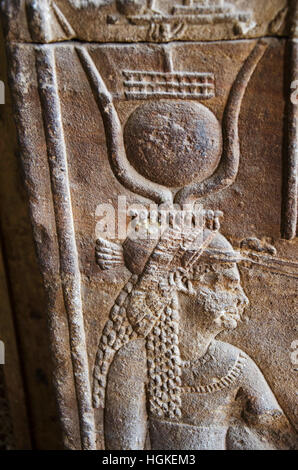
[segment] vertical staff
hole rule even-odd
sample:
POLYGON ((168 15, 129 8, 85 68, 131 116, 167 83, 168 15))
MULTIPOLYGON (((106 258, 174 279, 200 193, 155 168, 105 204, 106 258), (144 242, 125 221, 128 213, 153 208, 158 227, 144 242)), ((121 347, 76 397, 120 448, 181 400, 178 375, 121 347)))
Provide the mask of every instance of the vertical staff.
POLYGON ((36 50, 36 63, 40 98, 42 104, 44 127, 45 132, 53 198, 60 258, 60 274, 66 311, 67 311, 70 336, 70 345, 76 393, 77 397, 80 423, 80 431, 83 450, 96 450, 94 411, 92 405, 90 381, 81 294, 81 280, 75 234, 68 174, 67 156, 60 104, 55 59, 55 49, 51 46, 38 46, 36 50))
POLYGON ((297 173, 298 169, 298 104, 293 87, 297 88, 298 80, 298 0, 291 0, 290 16, 291 20, 290 36, 288 40, 288 67, 289 71, 288 84, 289 90, 288 94, 287 115, 287 125, 286 148, 287 158, 285 176, 284 199, 284 211, 282 231, 283 238, 290 240, 295 238, 297 229, 297 219, 298 203, 297 199, 298 179, 297 173))

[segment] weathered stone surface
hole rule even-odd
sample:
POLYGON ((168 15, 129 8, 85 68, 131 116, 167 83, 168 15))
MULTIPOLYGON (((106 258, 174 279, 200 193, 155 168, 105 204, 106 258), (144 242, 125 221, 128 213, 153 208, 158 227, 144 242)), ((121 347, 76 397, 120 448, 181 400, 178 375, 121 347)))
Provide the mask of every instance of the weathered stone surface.
POLYGON ((0 263, 0 293, 1 303, 0 326, 0 340, 4 341, 6 352, 6 365, 1 365, 5 378, 5 387, 11 417, 14 445, 18 449, 28 449, 35 447, 41 449, 62 448, 61 435, 55 400, 54 390, 51 379, 52 375, 52 365, 50 351, 50 340, 47 328, 47 309, 41 275, 34 248, 32 228, 30 221, 29 205, 20 164, 20 149, 17 143, 10 92, 7 77, 5 49, 1 30, 0 39, 0 78, 5 84, 5 104, 0 104, 0 133, 2 137, 0 144, 0 210, 1 240, 3 259, 0 263))
POLYGON ((9 22, 8 32, 10 40, 18 40, 28 42, 51 42, 75 39, 92 42, 122 42, 187 40, 198 41, 249 38, 265 36, 283 35, 287 29, 285 20, 288 10, 287 0, 241 0, 212 2, 201 0, 186 3, 182 0, 126 0, 57 0, 53 1, 47 0, 5 0, 7 17, 9 22))
POLYGON ((220 126, 215 116, 206 107, 196 103, 181 102, 179 103, 155 102, 138 107, 130 116, 125 126, 124 136, 127 158, 139 173, 157 183, 170 187, 179 187, 190 183, 195 179, 201 182, 213 174, 220 160, 222 149, 222 138, 220 126))
MULTIPOLYGON (((24 24, 24 2, 6 3, 6 11, 13 16, 7 24, 11 85, 16 107, 16 121, 37 249, 47 294, 56 387, 65 446, 69 448, 100 449, 289 449, 297 447, 298 412, 296 400, 297 280, 297 248, 295 206, 297 202, 295 137, 297 105, 291 101, 291 113, 287 114, 291 129, 286 145, 283 114, 290 91, 286 62, 295 76, 296 48, 294 21, 282 27, 288 2, 233 2, 232 11, 250 11, 258 26, 240 34, 227 23, 182 27, 162 21, 164 29, 153 24, 152 35, 148 38, 147 9, 168 7, 170 2, 119 2, 90 2, 85 8, 78 2, 56 1, 48 12, 47 2, 27 2, 30 36, 24 24), (68 35, 63 35, 49 18, 54 12, 61 24, 61 10, 68 20, 68 35), (173 209, 180 210, 188 203, 188 225, 173 209), (151 204, 165 204, 155 208, 155 219, 147 212, 151 204), (163 209, 170 211, 167 227, 163 227, 163 209), (291 228, 283 239, 281 233, 281 224, 291 228), (289 62, 286 51, 290 43, 293 57, 289 62), (172 33, 175 27, 180 37, 162 35, 172 33), (75 38, 93 43, 59 40, 75 38), (99 22, 109 15, 105 28, 99 22), (292 30, 291 37, 277 38, 292 30), (136 13, 139 18, 122 18, 136 13), (95 17, 95 7, 103 13, 95 17), (116 221, 122 230, 114 230, 116 221)), ((228 2, 186 2, 174 11, 181 16, 186 10, 193 19, 199 7, 221 14, 228 2)))

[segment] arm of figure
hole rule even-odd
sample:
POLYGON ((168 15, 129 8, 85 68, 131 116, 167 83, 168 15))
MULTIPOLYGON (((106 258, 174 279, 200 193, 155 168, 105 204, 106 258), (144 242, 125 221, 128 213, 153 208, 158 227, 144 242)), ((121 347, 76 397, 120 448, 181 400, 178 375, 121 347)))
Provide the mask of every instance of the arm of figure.
POLYGON ((146 397, 145 387, 147 375, 146 353, 144 340, 139 339, 128 343, 119 350, 114 359, 109 372, 106 393, 104 425, 105 427, 105 446, 107 450, 143 450, 145 445, 147 430, 146 397))
MULTIPOLYGON (((297 447, 297 434, 291 425, 277 401, 274 395, 262 373, 256 364, 247 356, 247 366, 245 370, 245 376, 242 387, 240 389, 237 398, 242 401, 242 417, 246 425, 240 432, 238 436, 238 441, 240 441, 249 448, 252 447, 260 449, 291 449, 297 447)), ((234 447, 236 442, 234 438, 234 447)))

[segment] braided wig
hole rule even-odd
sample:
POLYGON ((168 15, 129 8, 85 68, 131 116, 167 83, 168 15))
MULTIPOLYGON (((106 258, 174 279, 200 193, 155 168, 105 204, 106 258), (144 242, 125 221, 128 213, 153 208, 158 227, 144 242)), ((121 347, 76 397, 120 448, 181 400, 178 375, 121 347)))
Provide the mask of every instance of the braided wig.
POLYGON ((181 360, 179 346, 179 314, 178 293, 183 292, 192 295, 196 294, 193 285, 193 281, 200 281, 209 270, 210 263, 233 263, 237 262, 237 256, 232 247, 223 236, 215 230, 205 229, 199 245, 195 243, 200 234, 194 230, 189 230, 185 233, 178 233, 174 228, 170 228, 164 233, 140 275, 133 274, 118 296, 110 312, 109 319, 105 326, 99 343, 94 370, 93 402, 95 408, 104 407, 106 382, 110 365, 117 351, 129 341, 139 338, 145 338, 146 343, 148 378, 148 399, 151 416, 178 421, 181 416, 181 360))

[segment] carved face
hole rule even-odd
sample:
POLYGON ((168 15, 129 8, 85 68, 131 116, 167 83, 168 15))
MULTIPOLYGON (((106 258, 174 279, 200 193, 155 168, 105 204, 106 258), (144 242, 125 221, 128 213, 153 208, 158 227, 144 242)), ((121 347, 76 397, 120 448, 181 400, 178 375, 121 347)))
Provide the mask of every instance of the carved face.
POLYGON ((225 329, 235 329, 241 319, 244 310, 249 302, 242 288, 240 280, 240 275, 236 263, 228 264, 220 264, 198 265, 195 270, 192 282, 192 303, 191 308, 200 314, 199 322, 204 328, 220 332, 225 329))

